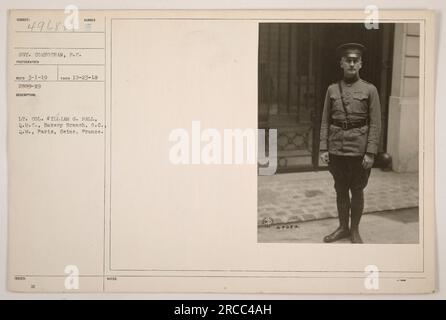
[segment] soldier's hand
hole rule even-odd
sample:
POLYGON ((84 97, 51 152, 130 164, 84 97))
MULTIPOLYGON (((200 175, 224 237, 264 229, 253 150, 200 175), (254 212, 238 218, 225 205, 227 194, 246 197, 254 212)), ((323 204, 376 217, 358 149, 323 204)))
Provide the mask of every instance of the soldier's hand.
POLYGON ((362 165, 364 169, 368 169, 372 168, 374 161, 374 157, 367 154, 365 154, 363 160, 362 165))
POLYGON ((320 158, 324 163, 328 164, 329 162, 329 152, 325 151, 326 152, 321 152, 320 157, 320 158))

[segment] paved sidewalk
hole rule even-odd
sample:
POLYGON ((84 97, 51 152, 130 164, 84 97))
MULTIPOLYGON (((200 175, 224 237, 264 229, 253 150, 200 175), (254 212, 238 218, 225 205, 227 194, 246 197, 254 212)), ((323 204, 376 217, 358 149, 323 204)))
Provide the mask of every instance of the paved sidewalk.
MULTIPOLYGON (((258 177, 258 225, 309 221, 333 217, 337 217, 336 202, 332 176, 327 170, 318 172, 288 173, 258 177)), ((385 172, 379 169, 373 169, 365 193, 365 213, 408 208, 418 207, 418 173, 407 173, 385 172)))

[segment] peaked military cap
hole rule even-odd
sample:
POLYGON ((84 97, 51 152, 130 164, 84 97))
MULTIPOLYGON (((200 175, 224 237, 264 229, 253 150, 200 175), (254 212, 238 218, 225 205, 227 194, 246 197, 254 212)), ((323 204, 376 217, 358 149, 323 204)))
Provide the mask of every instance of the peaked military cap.
POLYGON ((346 44, 342 44, 336 48, 336 51, 339 57, 341 57, 346 56, 350 54, 354 54, 362 56, 366 51, 367 50, 365 46, 361 44, 357 43, 344 43, 346 44))

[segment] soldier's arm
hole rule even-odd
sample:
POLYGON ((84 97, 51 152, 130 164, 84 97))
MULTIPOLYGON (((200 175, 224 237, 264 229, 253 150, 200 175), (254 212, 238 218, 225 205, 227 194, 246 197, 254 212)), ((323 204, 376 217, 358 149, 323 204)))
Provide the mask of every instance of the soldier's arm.
POLYGON ((330 123, 329 119, 330 115, 330 103, 331 105, 329 90, 328 88, 325 97, 323 110, 322 117, 320 132, 320 145, 319 149, 322 153, 323 152, 328 150, 328 132, 330 123))
POLYGON ((380 141, 381 123, 381 107, 378 92, 375 86, 372 86, 370 90, 369 103, 369 128, 368 141, 367 146, 366 153, 370 155, 376 155, 378 151, 379 141, 380 141))

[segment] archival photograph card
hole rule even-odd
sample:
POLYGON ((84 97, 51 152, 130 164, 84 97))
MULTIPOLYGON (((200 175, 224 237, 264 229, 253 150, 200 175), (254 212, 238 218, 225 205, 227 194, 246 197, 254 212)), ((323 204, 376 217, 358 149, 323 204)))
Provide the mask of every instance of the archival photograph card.
POLYGON ((433 11, 385 11, 225 10, 206 11, 198 10, 79 10, 72 5, 64 10, 9 10, 8 25, 8 286, 13 292, 97 292, 339 294, 396 294, 435 292, 434 156, 435 28, 433 11))

